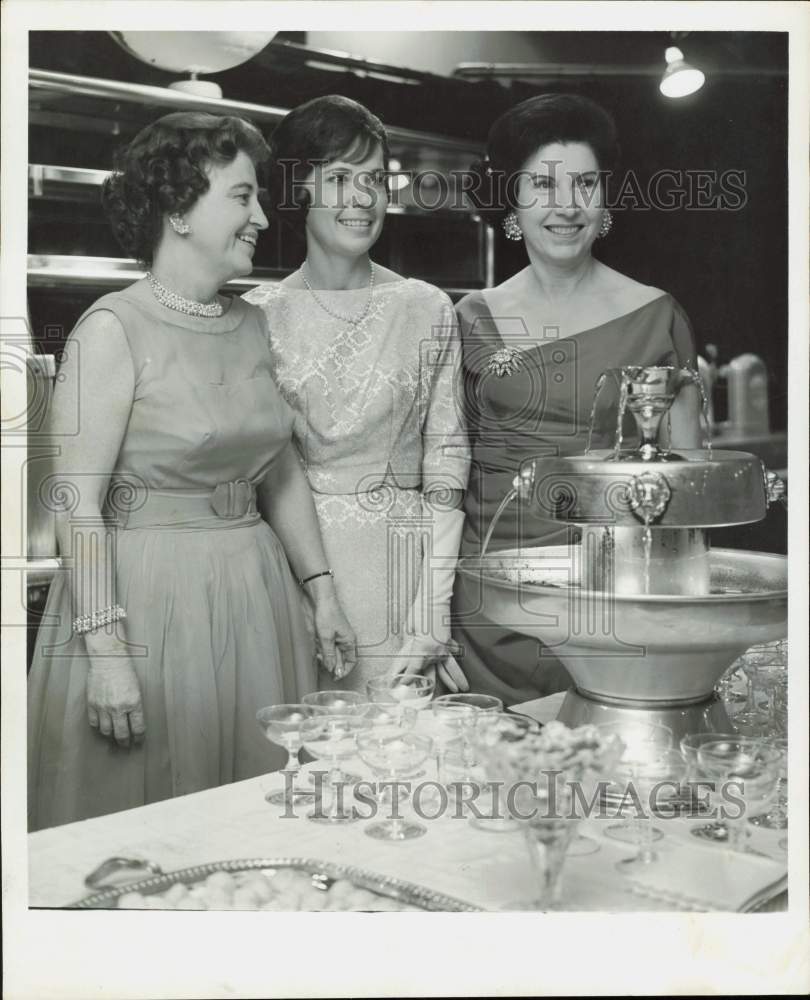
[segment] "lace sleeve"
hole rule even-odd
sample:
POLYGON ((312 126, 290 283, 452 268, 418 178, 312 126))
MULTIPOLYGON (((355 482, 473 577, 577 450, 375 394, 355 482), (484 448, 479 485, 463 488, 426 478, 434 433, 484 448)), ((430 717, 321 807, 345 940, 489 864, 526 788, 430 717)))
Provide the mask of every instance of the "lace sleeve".
POLYGON ((455 314, 448 296, 442 295, 441 308, 428 343, 422 347, 423 382, 426 397, 425 416, 422 425, 423 456, 422 463, 422 492, 441 490, 464 490, 467 484, 470 456, 468 440, 463 417, 461 366, 461 344, 455 314))

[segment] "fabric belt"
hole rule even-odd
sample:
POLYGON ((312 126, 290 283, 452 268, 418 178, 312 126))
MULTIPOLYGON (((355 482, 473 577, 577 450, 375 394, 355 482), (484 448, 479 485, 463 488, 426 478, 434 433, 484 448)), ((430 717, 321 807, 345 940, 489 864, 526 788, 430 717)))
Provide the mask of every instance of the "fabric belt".
POLYGON ((117 522, 118 527, 125 530, 147 527, 181 527, 222 528, 243 526, 257 522, 261 518, 257 507, 255 486, 245 477, 219 484, 212 490, 199 491, 134 488, 118 492, 110 502, 108 512, 117 522))

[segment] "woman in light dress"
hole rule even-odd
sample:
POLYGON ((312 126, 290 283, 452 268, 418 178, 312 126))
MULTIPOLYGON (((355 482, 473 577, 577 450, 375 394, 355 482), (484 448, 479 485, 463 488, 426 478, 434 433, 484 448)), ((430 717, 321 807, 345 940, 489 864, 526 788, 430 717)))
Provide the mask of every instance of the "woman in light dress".
POLYGON ((63 567, 52 583, 29 677, 29 821, 32 829, 81 820, 271 771, 274 755, 255 718, 260 706, 293 701, 316 688, 310 636, 300 607, 303 589, 312 603, 316 635, 330 670, 351 669, 355 640, 335 595, 308 485, 289 441, 294 416, 273 382, 263 315, 239 298, 217 294, 229 279, 250 274, 256 243, 268 223, 257 199, 256 167, 269 152, 258 130, 240 119, 178 112, 149 125, 123 150, 104 192, 105 208, 123 248, 150 268, 146 279, 102 297, 83 314, 67 342, 53 401, 51 427, 59 452, 48 496, 55 510, 63 567))
MULTIPOLYGON (((328 96, 312 100, 289 113, 271 135, 270 200, 280 224, 305 236, 306 256, 301 266, 281 283, 261 285, 244 296, 267 316, 274 376, 285 399, 295 411, 294 440, 313 493, 329 565, 334 569, 338 597, 358 635, 358 665, 340 684, 362 691, 370 677, 389 671, 435 669, 449 690, 466 689, 466 683, 450 653, 449 604, 463 518, 461 504, 468 473, 468 453, 460 406, 458 339, 452 303, 442 291, 424 282, 403 277, 371 261, 369 253, 382 232, 387 205, 388 142, 382 123, 362 106, 344 97, 328 96)), ((321 685, 335 687, 335 679, 321 672, 321 685)))
MULTIPOLYGON (((479 172, 479 201, 488 221, 503 228, 505 239, 524 242, 529 264, 496 287, 471 293, 456 305, 463 344, 464 382, 472 452, 470 479, 465 499, 466 521, 461 549, 463 555, 478 555, 488 527, 524 459, 574 455, 585 451, 594 385, 602 371, 628 365, 697 366, 691 328, 684 311, 669 293, 640 283, 600 262, 592 253, 596 239, 608 236, 613 221, 605 200, 607 174, 615 169, 618 152, 615 124, 605 110, 580 95, 553 94, 530 98, 505 113, 489 130, 487 156, 479 172)), ((468 578, 458 575, 453 605, 453 637, 460 646, 463 666, 473 691, 499 696, 507 705, 522 702, 568 688, 571 678, 553 652, 538 640, 497 626, 479 612, 481 594, 468 578)), ((566 543, 567 528, 534 515, 524 505, 510 504, 495 529, 488 551, 566 543)), ((698 393, 693 385, 681 391, 671 411, 672 445, 683 448, 700 447, 698 393)), ((619 384, 608 381, 601 392, 595 416, 593 448, 613 447, 619 384)), ((623 429, 626 441, 636 433, 630 413, 623 429)), ((632 218, 625 216, 616 224, 632 226, 632 218)))

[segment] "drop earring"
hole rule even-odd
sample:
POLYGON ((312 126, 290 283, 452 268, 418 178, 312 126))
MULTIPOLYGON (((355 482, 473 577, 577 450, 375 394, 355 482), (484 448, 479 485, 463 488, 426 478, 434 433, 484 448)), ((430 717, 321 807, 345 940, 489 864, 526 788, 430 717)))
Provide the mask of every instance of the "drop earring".
POLYGON ((520 241, 523 237, 523 232, 518 222, 515 211, 510 211, 503 219, 502 224, 503 230, 506 238, 512 241, 520 241))
POLYGON ((603 214, 601 225, 597 235, 600 238, 605 238, 610 232, 613 225, 613 218, 611 213, 608 209, 603 214))
POLYGON ((190 234, 191 228, 179 213, 174 213, 169 216, 169 222, 173 230, 179 235, 184 236, 190 234))

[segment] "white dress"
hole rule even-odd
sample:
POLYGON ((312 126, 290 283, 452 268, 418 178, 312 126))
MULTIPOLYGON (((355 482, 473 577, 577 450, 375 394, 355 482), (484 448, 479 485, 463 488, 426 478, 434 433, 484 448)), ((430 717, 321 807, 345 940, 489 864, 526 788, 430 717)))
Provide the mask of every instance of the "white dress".
MULTIPOLYGON (((328 314, 309 291, 276 284, 257 287, 244 297, 264 311, 268 322, 273 373, 280 391, 295 413, 293 437, 314 494, 325 549, 340 601, 358 637, 358 665, 340 686, 362 691, 370 677, 385 670, 402 643, 405 616, 412 603, 432 526, 423 516, 420 492, 465 489, 470 456, 463 421, 459 342, 453 304, 442 291, 420 280, 402 280, 375 286, 371 306, 365 318, 355 326, 328 314)), ((367 302, 368 289, 317 292, 318 297, 341 316, 359 315, 367 302)), ((321 687, 335 687, 334 679, 321 672, 321 687)))

